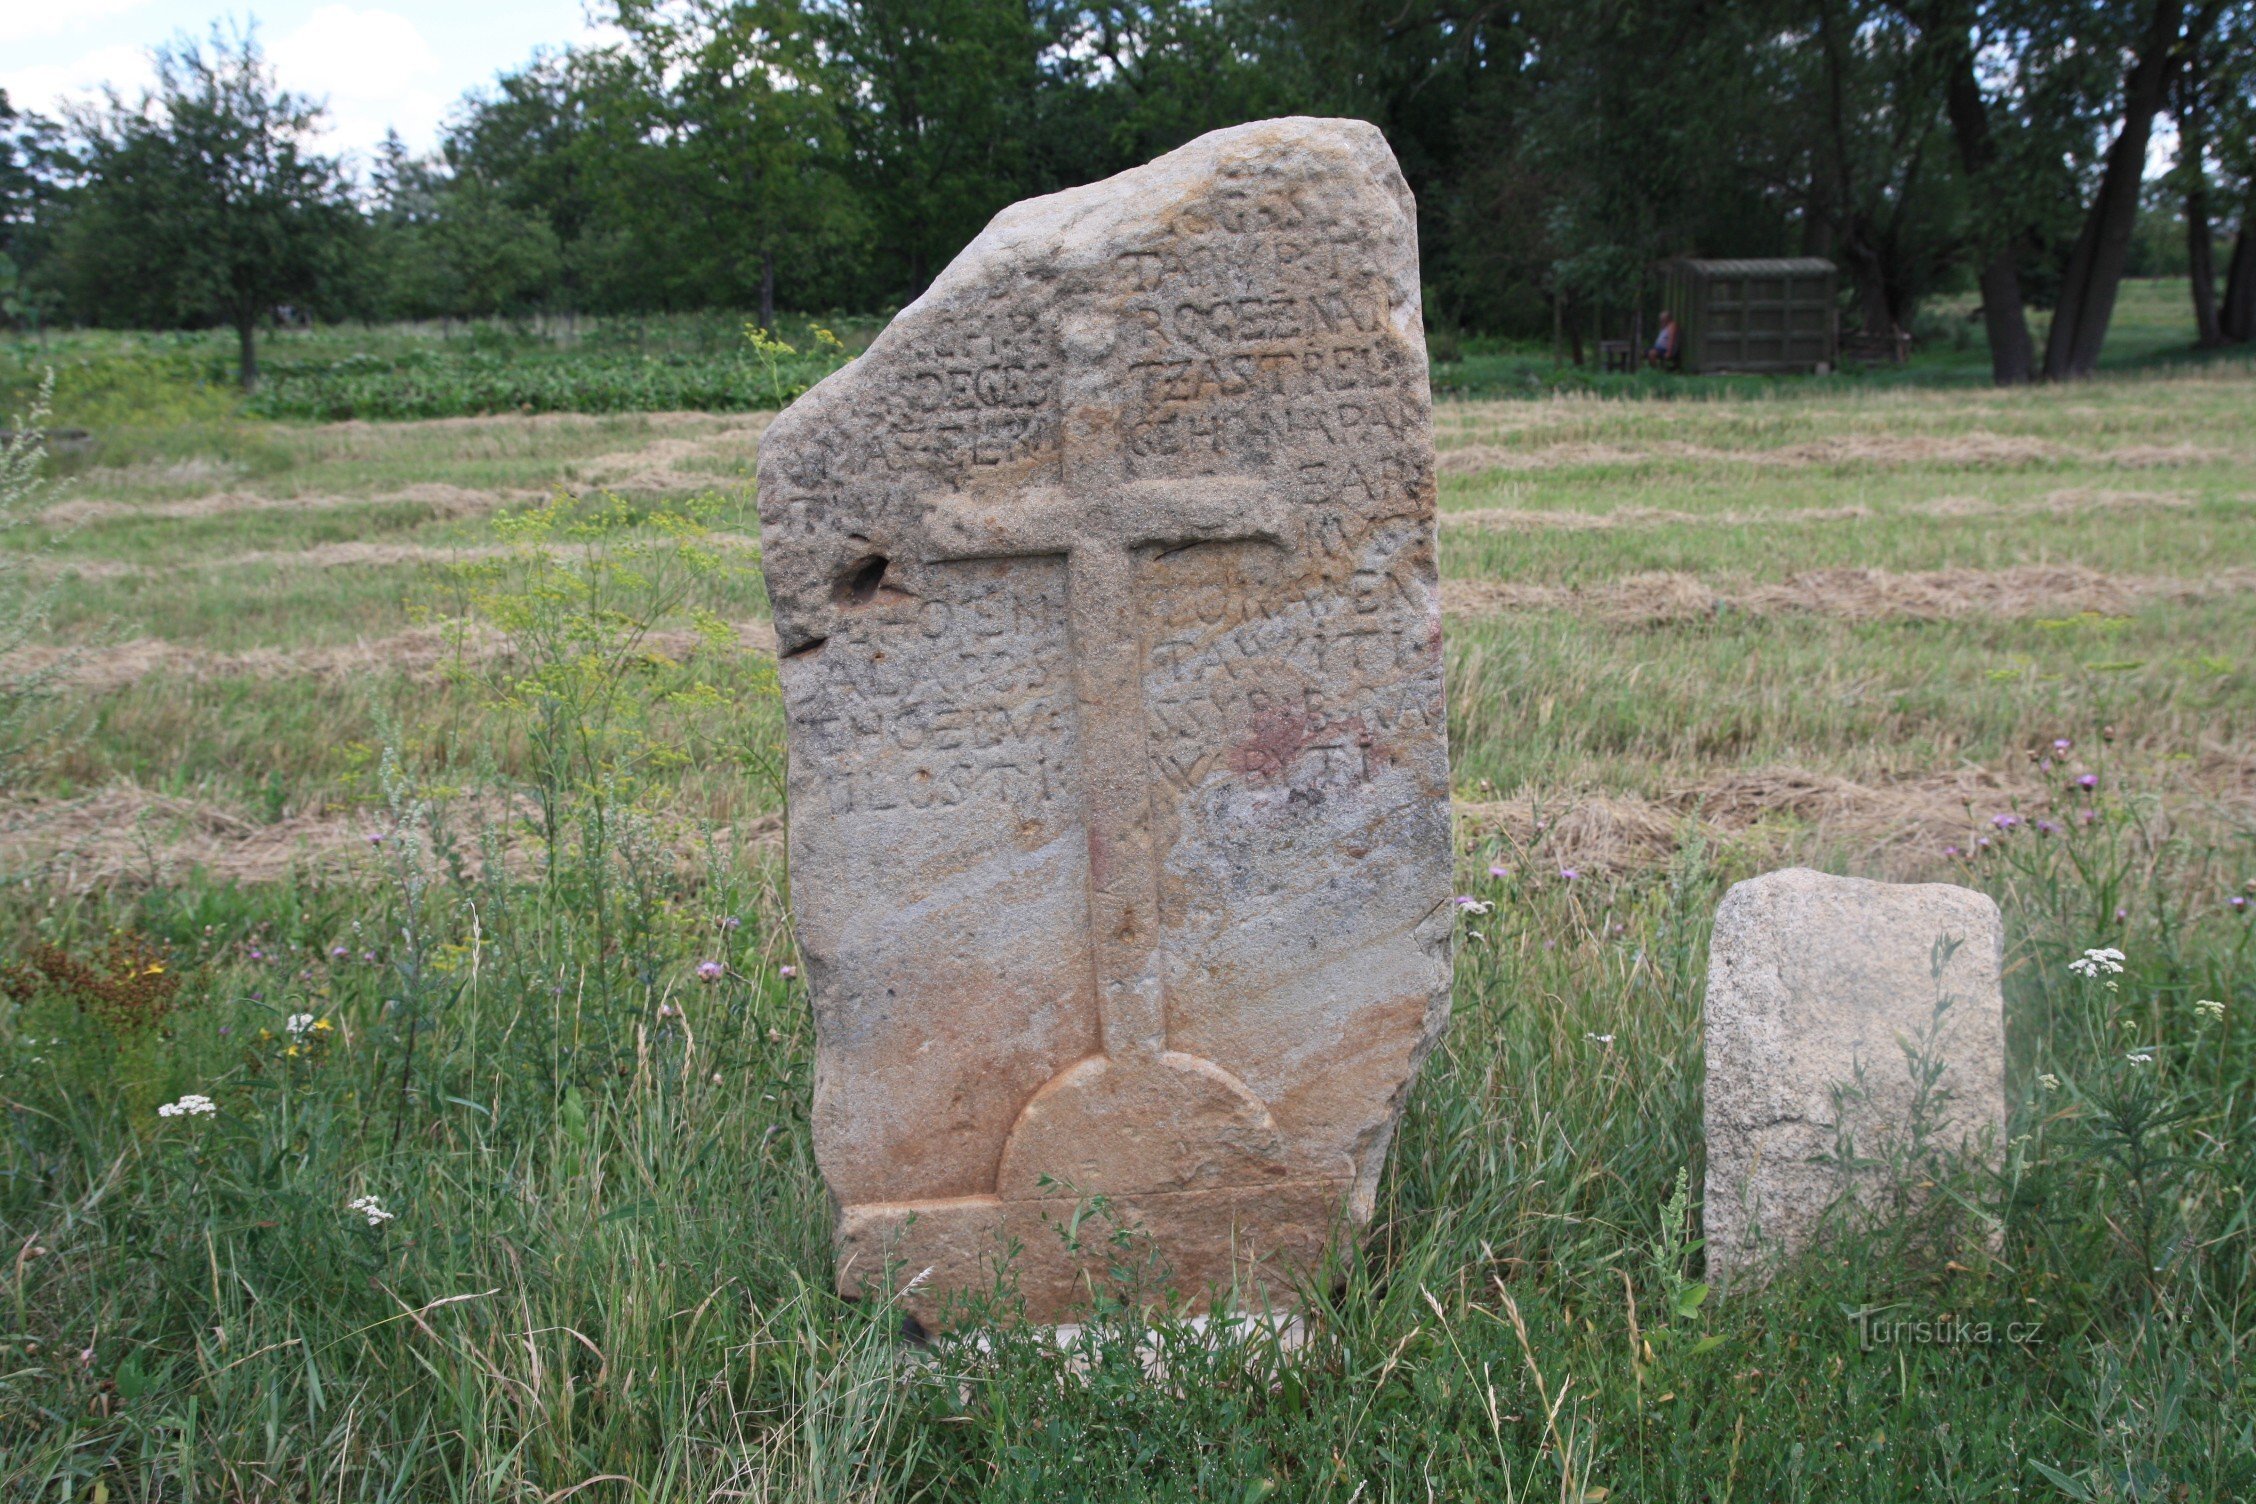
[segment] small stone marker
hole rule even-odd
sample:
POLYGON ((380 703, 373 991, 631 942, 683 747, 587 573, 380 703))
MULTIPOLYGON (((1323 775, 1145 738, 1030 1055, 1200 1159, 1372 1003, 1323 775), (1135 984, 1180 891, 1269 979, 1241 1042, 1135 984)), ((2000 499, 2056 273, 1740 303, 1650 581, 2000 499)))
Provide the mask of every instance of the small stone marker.
POLYGON ((789 733, 791 891, 817 1015, 814 1146, 836 1203, 840 1288, 917 1282, 910 1308, 927 1319, 949 1291, 991 1292, 1005 1254, 1030 1317, 1066 1319, 1110 1264, 1151 1259, 1186 1296, 1234 1285, 1267 1299, 1368 1215, 1410 1079, 1448 1016, 1450 835, 1430 414, 1412 200, 1380 133, 1363 123, 1291 118, 1222 130, 1121 177, 1006 209, 861 356, 781 414, 760 447, 759 507, 789 733), (1058 1232, 1101 1195, 1072 1252, 1058 1232), (1121 1225, 1146 1241, 1125 1254, 1106 1240, 1121 1225))
MULTIPOLYGON (((1856 1160, 1877 1159, 1906 1144, 1919 1109, 1905 1045, 1943 1066, 1935 1089, 1949 1096, 1927 1112, 1930 1145, 1997 1154, 2004 1142, 2002 924, 1997 906, 1984 894, 1946 884, 1892 884, 1790 868, 1733 885, 1719 907, 1713 933, 1705 1008, 1706 1078, 1705 1239, 1711 1281, 1757 1278, 1764 1253, 1800 1249, 1845 1187, 1839 1156, 1844 1128, 1856 1160)), ((1853 1191, 1869 1190, 1873 1172, 1859 1171, 1853 1191)))

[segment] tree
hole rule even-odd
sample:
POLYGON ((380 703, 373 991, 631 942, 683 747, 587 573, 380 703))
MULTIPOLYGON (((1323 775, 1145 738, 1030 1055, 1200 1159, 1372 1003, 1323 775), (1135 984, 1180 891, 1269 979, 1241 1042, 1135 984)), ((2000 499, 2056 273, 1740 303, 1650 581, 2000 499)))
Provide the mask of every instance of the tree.
POLYGON ((835 72, 818 25, 794 0, 616 0, 612 21, 625 36, 613 55, 624 71, 598 101, 612 140, 633 142, 615 159, 629 174, 611 176, 612 203, 642 241, 670 247, 677 271, 691 274, 696 304, 757 302, 762 327, 773 325, 779 260, 814 261, 857 236, 861 207, 837 169, 841 158, 835 72))
POLYGON ((1919 301, 1939 287, 1963 257, 1966 236, 1963 174, 1954 167, 1941 85, 1951 62, 1945 41, 1884 0, 1799 0, 1752 52, 1755 91, 1765 102, 1744 140, 1722 137, 1715 147, 1761 168, 1766 187, 1801 214, 1804 250, 1836 260, 1848 275, 1862 329, 1876 335, 1910 327, 1919 301))
POLYGON ((2205 135, 2217 172, 2211 180, 2205 163, 2201 172, 2213 200, 2240 211, 2237 232, 2226 266, 2224 292, 2216 317, 2216 336, 2220 342, 2256 343, 2256 5, 2241 4, 2228 7, 2198 58, 2198 75, 2204 87, 2196 107, 2207 117, 2205 135))
POLYGON ((61 142, 60 127, 51 120, 14 110, 5 91, 0 89, 0 320, 17 324, 37 324, 47 299, 34 284, 33 270, 40 253, 44 215, 56 189, 54 170, 61 142))
POLYGON ((2224 342, 2219 321, 2208 162, 2212 112, 2200 56, 2196 54, 2181 71, 2175 85, 2172 110, 2178 129, 2179 147, 2172 175, 2182 206, 2182 217, 2186 236, 2187 266, 2198 346, 2211 349, 2224 342))
POLYGON ((650 293, 672 280, 645 249, 636 253, 630 229, 653 211, 647 191, 638 197, 629 184, 613 191, 626 164, 639 160, 646 146, 633 134, 642 110, 635 70, 611 52, 539 52, 525 68, 501 76, 492 91, 467 98, 450 126, 443 149, 445 171, 477 178, 511 208, 544 223, 557 249, 558 267, 550 299, 573 309, 635 309, 650 306, 650 293))
POLYGON ((914 298, 943 263, 1029 185, 1027 131, 1042 39, 1023 0, 828 0, 826 49, 838 64, 843 88, 858 104, 839 116, 849 165, 875 222, 880 256, 898 266, 899 287, 914 298))
POLYGON ((279 302, 317 300, 335 275, 345 243, 359 223, 337 162, 310 149, 322 107, 279 88, 253 32, 227 35, 215 26, 207 50, 184 37, 155 50, 157 86, 130 105, 112 91, 101 105, 75 112, 69 120, 79 140, 60 253, 73 305, 98 321, 168 325, 221 322, 237 331, 240 383, 248 391, 257 383, 256 330, 279 302))
POLYGON ((1982 49, 1974 18, 1946 0, 1918 14, 1926 34, 1935 42, 1946 110, 1963 175, 1970 186, 1978 282, 1995 385, 2010 386, 2030 383, 2036 376, 2034 346, 2028 323, 2020 260, 2030 223, 2012 186, 2007 155, 2000 150, 1992 115, 1978 75, 1977 54, 1982 49))
POLYGON ((2223 0, 2209 0, 2190 8, 2185 0, 2148 0, 2137 6, 2112 3, 2095 7, 2086 37, 2115 40, 2128 59, 2118 94, 2119 124, 2081 230, 2066 266, 2045 354, 2045 373, 2049 380, 2086 376, 2095 370, 2123 273, 2137 216, 2153 121, 2168 98, 2178 74, 2223 9, 2223 0))

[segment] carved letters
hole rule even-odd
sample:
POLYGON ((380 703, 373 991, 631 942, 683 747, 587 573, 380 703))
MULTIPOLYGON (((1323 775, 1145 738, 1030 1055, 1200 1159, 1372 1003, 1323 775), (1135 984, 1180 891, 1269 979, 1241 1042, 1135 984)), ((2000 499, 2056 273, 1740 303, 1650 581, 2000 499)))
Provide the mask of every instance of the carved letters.
POLYGON ((1047 1224, 1098 1190, 1151 1240, 1187 1295, 1300 1267, 1365 1215, 1403 1090, 1446 1014, 1448 818, 1429 414, 1409 198, 1377 132, 1351 122, 1283 121, 1221 132, 1126 177, 1007 210, 861 358, 779 417, 762 447, 761 514, 791 739, 793 894, 817 1004, 817 1152, 840 1207, 840 1283, 852 1291, 896 1260, 933 1270, 911 1303, 930 1316, 948 1295, 991 1287, 1002 1254, 1034 1315, 1067 1315, 1083 1269, 1047 1224))

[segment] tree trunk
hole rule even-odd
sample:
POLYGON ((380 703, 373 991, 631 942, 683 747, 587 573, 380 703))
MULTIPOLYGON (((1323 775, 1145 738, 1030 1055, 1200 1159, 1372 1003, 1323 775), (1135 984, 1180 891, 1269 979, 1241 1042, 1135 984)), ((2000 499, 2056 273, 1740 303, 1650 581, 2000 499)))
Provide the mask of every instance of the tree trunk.
POLYGON ((1876 257, 1858 251, 1849 256, 1852 281, 1855 287, 1862 333, 1868 336, 1887 336, 1893 333, 1894 325, 1884 273, 1876 257))
POLYGON ((2184 183, 2184 214, 2187 236, 2189 277, 2199 348, 2212 349, 2223 343, 2217 307, 2213 232, 2209 209, 2209 185, 2205 164, 2208 123, 2198 57, 2186 65, 2178 80, 2178 101, 2175 109, 2179 130, 2178 171, 2184 183))
POLYGON ((761 270, 759 319, 762 328, 772 332, 774 325, 774 259, 772 251, 763 250, 761 260, 761 270))
POLYGON ((2187 191, 2184 211, 2186 220, 2192 297, 2199 347, 2206 349, 2214 348, 2224 343, 2217 301, 2213 233, 2208 213, 2206 180, 2197 176, 2187 191))
POLYGON ((2031 383, 2036 375, 2035 353, 2019 279, 2016 253, 2010 244, 1993 254, 1980 273, 1985 329, 1992 358, 1994 384, 2009 386, 2031 383))
POLYGON ((2220 318, 2220 335, 2224 340, 2237 343, 2256 343, 2256 200, 2245 209, 2229 263, 2220 318))
MULTIPOLYGON (((1985 235, 1985 259, 1980 276, 1985 327, 1993 366, 1993 382, 2000 386, 2027 384, 2035 378, 2035 356, 2018 271, 2017 233, 2012 226, 1990 224, 1985 235)), ((1961 34, 1946 85, 1946 105, 1965 173, 1979 185, 1995 161, 1996 153, 1972 50, 1961 34)))
POLYGON ((237 315, 236 326, 239 342, 239 384, 242 391, 249 393, 255 389, 258 379, 258 368, 256 346, 256 315, 249 312, 237 315))
POLYGON ((2153 119, 2163 103, 2181 57, 2176 47, 2185 9, 2183 0, 2155 0, 2152 17, 2125 83, 2123 123, 2109 151, 2101 181, 2064 275, 2046 352, 2045 373, 2049 380, 2074 379, 2094 372, 2112 314, 2135 226, 2153 119))

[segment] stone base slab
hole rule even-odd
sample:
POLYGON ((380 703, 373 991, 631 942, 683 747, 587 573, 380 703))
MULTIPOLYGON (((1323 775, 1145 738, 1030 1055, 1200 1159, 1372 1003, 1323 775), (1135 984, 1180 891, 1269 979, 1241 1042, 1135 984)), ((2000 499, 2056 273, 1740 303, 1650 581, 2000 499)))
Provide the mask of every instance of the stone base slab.
POLYGON ((867 1204, 842 1208, 837 1235, 840 1292, 852 1296, 880 1293, 890 1283, 908 1312, 928 1327, 940 1324, 942 1292, 998 1292, 999 1306, 1021 1297, 1030 1312, 1086 1311, 1099 1288, 1118 1294, 1168 1290, 1188 1300, 1190 1310, 1251 1309, 1291 1303, 1294 1279, 1306 1279, 1349 1234, 1344 1209, 1352 1182, 1340 1179, 1071 1199, 1063 1196, 1007 1201, 989 1195, 910 1203, 867 1204))

